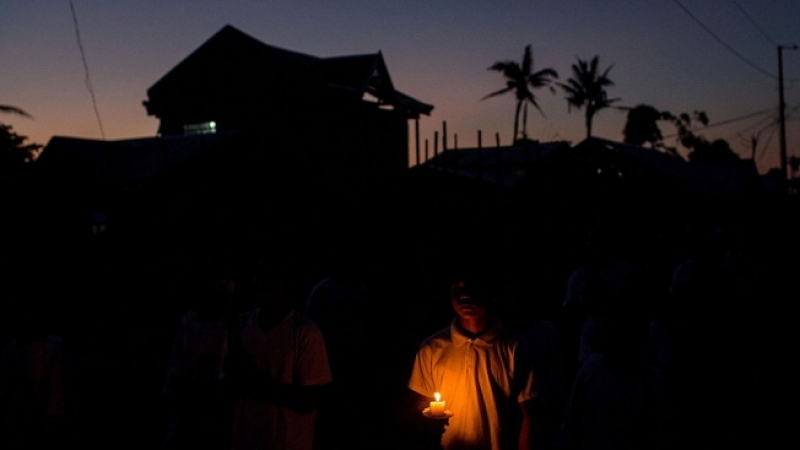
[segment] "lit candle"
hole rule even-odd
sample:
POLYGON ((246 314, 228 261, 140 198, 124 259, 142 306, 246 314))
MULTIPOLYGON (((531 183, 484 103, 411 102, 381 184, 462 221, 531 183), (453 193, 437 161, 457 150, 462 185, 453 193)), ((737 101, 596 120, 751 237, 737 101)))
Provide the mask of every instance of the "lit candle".
POLYGON ((439 392, 434 393, 435 401, 431 401, 429 411, 432 416, 443 416, 445 413, 445 401, 441 400, 441 396, 439 392))

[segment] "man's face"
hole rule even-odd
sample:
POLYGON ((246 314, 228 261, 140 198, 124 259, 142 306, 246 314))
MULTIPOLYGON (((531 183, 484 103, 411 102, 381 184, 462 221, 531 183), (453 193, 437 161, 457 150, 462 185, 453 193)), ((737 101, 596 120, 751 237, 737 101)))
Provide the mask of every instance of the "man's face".
POLYGON ((456 279, 451 284, 451 302, 455 311, 461 318, 468 319, 478 318, 487 314, 487 310, 485 302, 481 295, 475 293, 471 287, 461 279, 456 279))

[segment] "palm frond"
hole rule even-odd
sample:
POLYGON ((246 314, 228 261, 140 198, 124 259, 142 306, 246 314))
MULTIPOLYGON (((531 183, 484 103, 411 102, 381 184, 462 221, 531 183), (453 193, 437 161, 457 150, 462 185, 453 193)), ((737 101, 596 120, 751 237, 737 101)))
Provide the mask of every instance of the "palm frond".
POLYGON ((30 118, 34 118, 28 113, 20 108, 8 105, 0 105, 0 112, 15 114, 30 118))
POLYGON ((493 92, 482 97, 481 100, 484 100, 488 98, 493 97, 504 94, 508 92, 513 90, 513 86, 508 86, 504 88, 493 92))
POLYGON ((523 124, 522 135, 526 136, 525 128, 527 121, 527 104, 531 103, 544 116, 543 111, 539 106, 532 90, 548 86, 552 92, 556 92, 553 86, 553 80, 558 78, 558 74, 554 69, 548 68, 533 72, 534 62, 532 54, 531 45, 526 45, 521 62, 506 60, 496 62, 487 69, 502 73, 506 80, 506 87, 486 95, 482 100, 510 92, 515 94, 516 101, 514 123, 514 138, 516 141, 520 116, 520 112, 523 112, 523 124))

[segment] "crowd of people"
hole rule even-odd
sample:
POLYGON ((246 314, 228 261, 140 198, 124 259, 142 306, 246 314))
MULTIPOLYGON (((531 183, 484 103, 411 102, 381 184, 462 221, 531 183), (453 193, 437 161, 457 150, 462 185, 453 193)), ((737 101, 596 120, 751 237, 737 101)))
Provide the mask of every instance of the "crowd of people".
MULTIPOLYGON (((368 247, 349 236, 337 242, 319 277, 309 280, 297 260, 303 257, 281 248, 268 248, 253 261, 232 261, 222 252, 213 252, 194 268, 192 293, 171 327, 153 417, 163 413, 163 428, 155 430, 151 448, 242 450, 272 448, 299 450, 357 449, 505 450, 668 449, 764 442, 765 412, 756 410, 775 406, 762 389, 776 364, 767 362, 779 333, 765 331, 762 300, 775 301, 772 249, 752 245, 754 236, 738 224, 725 222, 692 224, 655 250, 653 233, 633 232, 615 221, 598 221, 591 229, 558 298, 540 298, 524 272, 488 252, 472 251, 452 256, 434 278, 427 305, 401 297, 415 294, 402 287, 402 273, 393 278, 370 264, 368 247), (447 404, 447 417, 430 417, 423 412, 437 392, 447 404)), ((4 343, 0 365, 1 448, 16 449, 48 448, 55 442, 81 442, 92 425, 76 425, 80 409, 69 348, 44 312, 26 309, 4 343)), ((784 355, 786 365, 797 356, 784 355)))

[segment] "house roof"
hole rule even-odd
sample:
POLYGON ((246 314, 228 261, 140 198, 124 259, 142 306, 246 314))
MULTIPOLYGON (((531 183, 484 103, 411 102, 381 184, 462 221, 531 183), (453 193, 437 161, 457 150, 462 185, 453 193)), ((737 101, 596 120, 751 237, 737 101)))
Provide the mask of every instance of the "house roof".
POLYGON ((434 106, 419 101, 394 89, 381 52, 369 54, 321 58, 265 44, 230 25, 226 25, 149 88, 147 92, 149 98, 144 103, 150 115, 160 116, 163 106, 173 98, 192 94, 201 95, 209 91, 208 87, 226 83, 239 88, 249 86, 254 89, 267 90, 286 96, 293 96, 316 89, 321 89, 361 100, 366 93, 374 96, 379 103, 392 106, 414 118, 422 114, 429 115, 434 106))
POLYGON ((689 162, 679 157, 667 154, 654 148, 645 147, 594 137, 590 137, 579 143, 574 147, 574 151, 603 151, 623 157, 679 183, 694 193, 712 197, 744 194, 758 188, 760 184, 757 169, 753 161, 748 159, 707 163, 689 162))
POLYGON ((570 144, 566 141, 553 141, 549 142, 529 141, 512 146, 499 146, 474 148, 452 149, 441 152, 420 165, 428 169, 449 172, 470 178, 479 178, 492 183, 500 183, 506 186, 516 186, 524 177, 524 173, 514 170, 515 167, 521 167, 537 163, 560 149, 568 149, 570 144))
MULTIPOLYGON (((525 177, 527 171, 518 168, 551 160, 550 156, 557 156, 560 164, 575 165, 582 161, 591 161, 599 157, 606 161, 614 161, 613 167, 620 170, 622 166, 635 169, 641 179, 657 183, 661 180, 668 180, 673 185, 688 193, 709 197, 727 197, 759 192, 761 183, 756 167, 752 160, 739 160, 709 163, 688 162, 680 157, 670 155, 658 150, 595 137, 590 137, 573 146, 565 141, 541 142, 533 141, 513 146, 509 146, 448 150, 435 155, 420 165, 420 169, 446 172, 469 178, 477 178, 507 186, 517 186, 525 177)), ((621 176, 631 176, 631 173, 622 173, 621 176)), ((593 164, 602 164, 598 158, 593 164)))
POLYGON ((71 170, 89 178, 81 181, 90 181, 98 185, 123 185, 148 179, 169 168, 177 166, 196 156, 207 153, 239 136, 237 132, 222 133, 113 140, 109 141, 57 136, 53 137, 44 148, 37 163, 44 167, 49 167, 65 174, 71 170))

